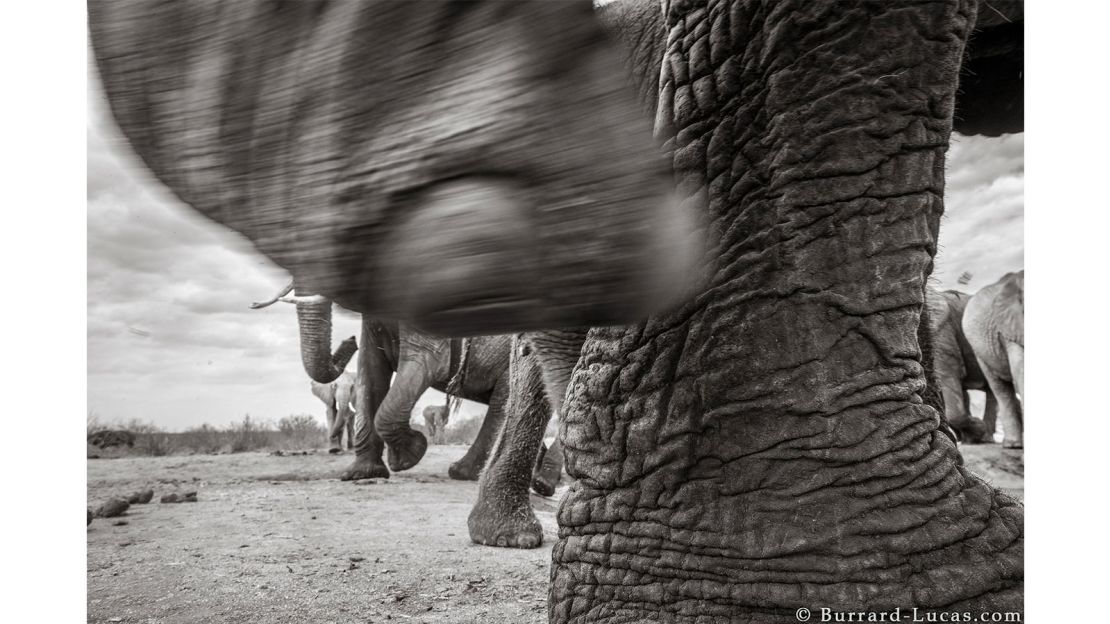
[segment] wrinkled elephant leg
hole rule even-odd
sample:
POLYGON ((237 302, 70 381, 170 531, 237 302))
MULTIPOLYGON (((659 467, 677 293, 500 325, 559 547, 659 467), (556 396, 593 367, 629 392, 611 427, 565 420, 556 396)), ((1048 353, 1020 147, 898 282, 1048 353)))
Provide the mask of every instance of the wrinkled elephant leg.
POLYGON ((944 162, 963 42, 972 27, 973 8, 963 4, 843 3, 730 3, 667 2, 668 39, 660 79, 657 129, 673 155, 679 186, 705 197, 710 255, 693 296, 677 310, 628 327, 592 329, 570 383, 559 422, 569 475, 577 479, 558 506, 559 538, 553 549, 548 619, 563 624, 602 622, 789 622, 802 606, 850 612, 874 605, 920 607, 922 611, 1021 611, 1023 586, 1023 507, 960 467, 956 445, 940 431, 941 415, 921 397, 927 386, 916 332, 943 208, 944 162))
POLYGON ((341 434, 335 433, 335 423, 338 416, 338 411, 333 403, 327 406, 326 419, 327 429, 329 433, 329 443, 328 452, 333 454, 341 452, 342 448, 341 443, 341 434))
POLYGON ((458 480, 478 480, 483 467, 489 457, 505 417, 505 404, 508 398, 509 390, 509 379, 507 373, 498 380, 490 397, 489 406, 481 427, 475 439, 464 456, 451 465, 448 470, 450 478, 458 480))
POLYGON ((1024 392, 1024 347, 1015 343, 1008 343, 1006 347, 1006 352, 1010 369, 1011 380, 1020 399, 1023 403, 1025 397, 1024 392))
POLYGON ((983 416, 983 426, 984 430, 982 440, 985 443, 993 443, 997 427, 998 402, 994 394, 989 388, 984 389, 985 397, 985 404, 983 416))
POLYGON ((371 478, 388 478, 390 473, 382 460, 385 444, 374 428, 374 416, 388 391, 392 370, 383 349, 376 348, 379 332, 374 331, 373 322, 363 317, 360 345, 364 345, 358 352, 358 371, 356 375, 356 414, 354 420, 355 438, 354 442, 355 460, 341 475, 341 481, 371 478))
POLYGON ((550 449, 542 450, 535 468, 531 485, 535 492, 544 496, 552 496, 561 479, 563 468, 563 449, 560 441, 557 437, 550 449))
POLYGON ((529 498, 529 486, 538 449, 551 414, 544 392, 543 382, 538 363, 533 356, 520 356, 514 348, 509 373, 513 384, 512 393, 502 393, 500 383, 495 393, 499 400, 491 398, 490 412, 503 404, 509 394, 504 425, 496 439, 491 460, 481 475, 478 499, 468 518, 470 538, 476 543, 498 547, 536 548, 542 543, 542 527, 533 512, 529 498))

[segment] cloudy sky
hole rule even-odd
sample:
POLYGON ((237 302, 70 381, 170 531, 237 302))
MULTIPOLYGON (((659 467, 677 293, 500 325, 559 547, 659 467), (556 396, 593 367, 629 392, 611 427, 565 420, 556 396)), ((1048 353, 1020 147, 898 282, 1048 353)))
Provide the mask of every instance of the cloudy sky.
MULTIPOLYGON (((88 366, 88 408, 104 423, 136 418, 175 430, 206 423, 222 426, 245 416, 272 421, 290 414, 313 413, 322 420, 323 406, 310 394, 299 356, 294 308, 283 303, 263 310, 248 310, 248 303, 271 296, 290 281, 287 273, 264 258, 244 239, 193 214, 156 183, 139 165, 109 117, 95 75, 89 77, 87 156, 88 297, 87 308, 88 366)), ((941 287, 956 287, 961 272, 972 273, 972 281, 961 289, 971 292, 1024 265, 1024 183, 1023 134, 998 138, 958 137, 949 155, 947 205, 935 275, 941 287)), ((335 318, 335 340, 359 333, 357 316, 341 312, 335 318)), ((417 407, 443 400, 433 390, 417 407)), ((483 412, 473 403, 463 409, 476 415, 483 412)))

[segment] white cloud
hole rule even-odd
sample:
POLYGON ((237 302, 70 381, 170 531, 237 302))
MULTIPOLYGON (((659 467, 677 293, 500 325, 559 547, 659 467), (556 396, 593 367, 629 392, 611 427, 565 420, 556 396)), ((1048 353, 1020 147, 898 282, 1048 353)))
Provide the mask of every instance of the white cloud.
POLYGON ((955 288, 968 292, 974 292, 1005 274, 1024 268, 1024 134, 1015 134, 995 138, 954 136, 947 165, 946 212, 942 221, 934 277, 943 288, 955 288), (968 285, 958 285, 957 280, 964 271, 973 274, 968 285))

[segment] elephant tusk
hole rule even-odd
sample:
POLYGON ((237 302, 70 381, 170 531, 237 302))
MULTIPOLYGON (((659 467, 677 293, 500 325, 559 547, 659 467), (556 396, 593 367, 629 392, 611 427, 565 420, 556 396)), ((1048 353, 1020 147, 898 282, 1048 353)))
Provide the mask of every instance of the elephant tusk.
POLYGON ((261 309, 269 306, 275 303, 293 291, 294 285, 292 282, 271 299, 261 302, 254 302, 249 305, 250 309, 261 309))
POLYGON ((250 309, 261 309, 270 306, 277 302, 282 302, 296 304, 321 304, 326 303, 330 300, 320 295, 308 295, 304 296, 290 295, 289 293, 293 291, 294 285, 291 283, 271 299, 261 302, 254 302, 249 305, 250 309))

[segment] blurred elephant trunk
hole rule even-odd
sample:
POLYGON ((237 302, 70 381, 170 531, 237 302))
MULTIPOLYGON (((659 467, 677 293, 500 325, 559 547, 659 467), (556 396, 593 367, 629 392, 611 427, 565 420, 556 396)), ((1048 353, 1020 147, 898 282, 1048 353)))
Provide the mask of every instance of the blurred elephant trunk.
POLYGON ((357 350, 357 342, 353 336, 343 341, 337 348, 334 353, 330 352, 332 328, 332 303, 326 300, 322 302, 300 302, 296 303, 299 329, 302 361, 305 370, 310 378, 320 383, 331 383, 341 375, 349 361, 357 350))

